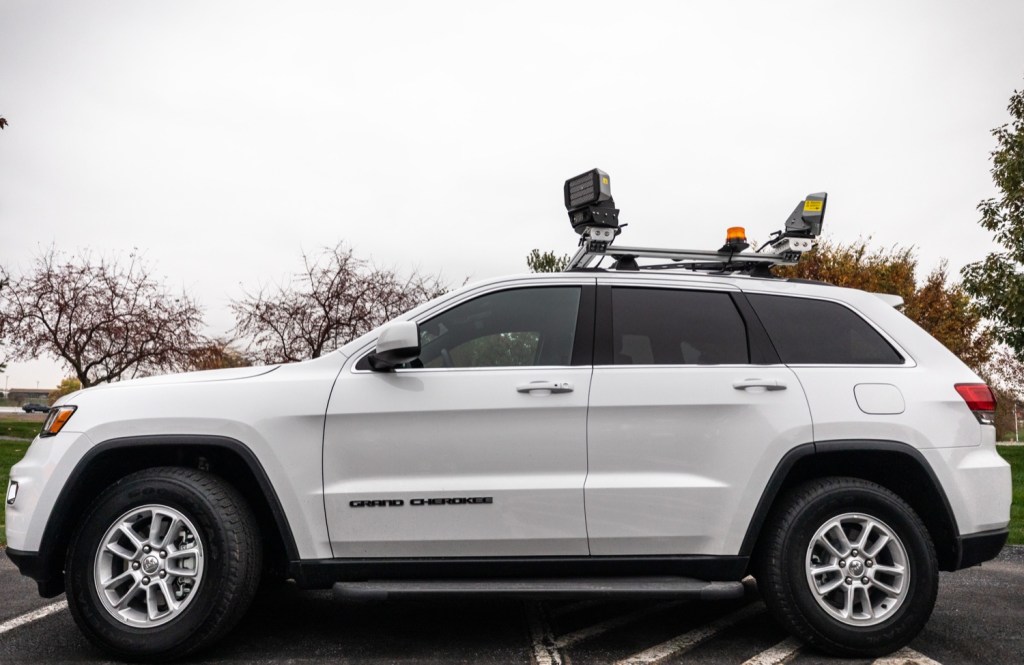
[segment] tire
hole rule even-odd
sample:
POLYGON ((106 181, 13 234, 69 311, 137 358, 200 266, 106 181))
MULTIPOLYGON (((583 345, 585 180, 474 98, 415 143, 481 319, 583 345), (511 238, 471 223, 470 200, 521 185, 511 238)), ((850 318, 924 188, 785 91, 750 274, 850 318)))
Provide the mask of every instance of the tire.
POLYGON ((877 484, 854 478, 833 477, 810 481, 789 492, 773 510, 765 527, 755 560, 755 576, 767 606, 778 622, 802 641, 831 654, 850 657, 878 657, 905 646, 921 631, 932 613, 938 589, 938 563, 929 532, 911 507, 896 494, 877 484))
POLYGON ((175 659, 199 650, 218 640, 234 626, 249 607, 258 585, 262 554, 255 518, 239 493, 221 479, 203 471, 177 467, 159 467, 132 473, 106 489, 91 505, 72 537, 66 560, 66 587, 69 609, 78 626, 94 644, 121 658, 155 661, 175 659))

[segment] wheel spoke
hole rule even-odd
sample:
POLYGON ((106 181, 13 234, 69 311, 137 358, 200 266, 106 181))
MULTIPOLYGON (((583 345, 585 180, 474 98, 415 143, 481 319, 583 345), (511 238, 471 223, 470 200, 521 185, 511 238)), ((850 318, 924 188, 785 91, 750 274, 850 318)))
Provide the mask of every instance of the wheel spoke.
POLYGON ((161 525, 165 519, 170 519, 168 515, 161 513, 160 511, 154 510, 152 513, 147 540, 148 544, 154 547, 158 547, 160 542, 162 539, 160 535, 162 532, 161 525))
POLYGON ((125 608, 128 604, 142 588, 140 580, 135 580, 134 584, 129 589, 114 605, 115 608, 119 610, 125 608))
POLYGON ((890 596, 894 598, 899 595, 900 591, 894 587, 880 581, 875 578, 872 582, 873 586, 881 590, 890 596))
POLYGON ((181 529, 182 522, 177 518, 175 517, 171 519, 169 527, 163 537, 157 545, 159 548, 165 548, 169 546, 177 536, 177 532, 181 529))
POLYGON ((834 572, 838 573, 842 572, 837 563, 831 563, 821 566, 812 566, 810 570, 811 574, 815 576, 834 572))
POLYGON ((174 596, 169 587, 166 579, 162 579, 157 582, 162 596, 163 596, 166 604, 170 611, 173 612, 177 610, 180 604, 178 600, 174 596))
POLYGON ((173 567, 169 565, 166 568, 168 574, 180 578, 195 578, 198 572, 194 569, 173 567))
POLYGON ((881 573, 885 574, 889 574, 897 576, 902 576, 906 570, 903 566, 899 565, 890 566, 881 564, 876 564, 874 567, 875 574, 881 573))
POLYGON ((105 591, 114 588, 120 585, 125 581, 129 579, 136 579, 136 574, 131 570, 127 570, 122 573, 102 583, 102 586, 105 591))
POLYGON ((836 523, 827 533, 835 533, 838 537, 840 544, 843 548, 842 554, 839 556, 847 556, 852 551, 853 546, 843 528, 842 527, 841 523, 836 523))
POLYGON ((860 597, 862 610, 867 616, 867 618, 874 618, 874 610, 872 605, 868 588, 863 586, 856 589, 856 595, 860 597))
POLYGON ((865 551, 868 556, 875 557, 882 551, 889 542, 891 538, 887 533, 883 533, 875 543, 869 552, 865 547, 865 551))
POLYGON ((168 554, 167 556, 168 560, 177 559, 187 557, 196 557, 199 553, 199 548, 192 546, 186 547, 188 548, 173 550, 168 550, 168 554))
POLYGON ((817 541, 820 545, 827 549, 834 557, 838 558, 842 558, 846 555, 842 552, 841 552, 827 539, 826 534, 822 534, 817 541))
POLYGON ((852 585, 844 585, 844 606, 842 614, 845 618, 850 618, 852 614, 854 602, 854 591, 852 585))
POLYGON ((114 542, 105 544, 105 549, 115 555, 122 559, 129 561, 133 560, 138 552, 131 552, 118 543, 114 542))
POLYGON ((857 549, 863 552, 866 551, 868 541, 871 533, 877 524, 871 520, 867 520, 856 545, 857 549))
POLYGON ((137 535, 129 524, 123 523, 119 526, 119 532, 129 539, 135 547, 135 553, 137 554, 139 550, 143 547, 144 541, 137 535))
POLYGON ((844 583, 844 578, 841 575, 833 580, 815 588, 819 596, 825 596, 829 594, 844 583))
POLYGON ((159 616, 159 609, 157 593, 158 585, 152 585, 146 588, 146 596, 147 618, 151 621, 156 620, 159 616))

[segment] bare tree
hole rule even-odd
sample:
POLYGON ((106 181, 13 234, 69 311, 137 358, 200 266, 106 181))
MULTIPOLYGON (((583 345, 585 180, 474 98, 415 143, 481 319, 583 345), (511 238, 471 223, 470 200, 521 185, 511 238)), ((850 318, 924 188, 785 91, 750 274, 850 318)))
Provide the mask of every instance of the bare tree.
POLYGON ((439 276, 424 276, 416 271, 404 278, 392 269, 382 269, 355 257, 352 250, 340 243, 333 248, 326 248, 316 257, 303 252, 303 269, 286 284, 249 293, 231 305, 236 318, 235 334, 250 340, 249 350, 255 358, 266 363, 289 362, 318 357, 369 331, 405 311, 444 292, 446 288, 439 276))
POLYGON ((8 325, 7 338, 14 360, 49 356, 65 362, 84 387, 160 371, 170 371, 187 364, 189 351, 200 341, 201 307, 185 293, 174 297, 157 281, 136 255, 130 255, 127 266, 115 259, 95 258, 88 253, 67 256, 52 248, 35 260, 31 270, 11 282, 4 306, 8 325))

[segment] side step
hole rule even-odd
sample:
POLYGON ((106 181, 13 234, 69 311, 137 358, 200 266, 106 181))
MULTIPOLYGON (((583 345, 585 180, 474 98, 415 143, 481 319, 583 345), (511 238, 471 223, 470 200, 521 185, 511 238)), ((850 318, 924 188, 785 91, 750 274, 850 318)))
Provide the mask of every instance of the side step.
POLYGON ((682 577, 623 577, 594 578, 435 580, 379 580, 338 582, 333 585, 334 596, 340 599, 381 600, 389 598, 434 596, 448 594, 540 598, 572 598, 587 597, 610 598, 635 597, 670 597, 674 599, 705 600, 720 600, 740 598, 744 595, 744 585, 740 582, 710 582, 682 577))

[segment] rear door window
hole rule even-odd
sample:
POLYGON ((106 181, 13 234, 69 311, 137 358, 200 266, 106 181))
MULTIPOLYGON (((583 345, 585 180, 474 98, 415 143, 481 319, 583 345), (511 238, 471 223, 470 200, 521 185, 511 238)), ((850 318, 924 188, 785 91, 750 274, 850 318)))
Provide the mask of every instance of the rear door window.
POLYGON ((666 289, 614 287, 612 291, 612 325, 613 363, 617 365, 693 365, 746 364, 750 362, 746 329, 742 318, 729 294, 722 292, 666 289))
POLYGON ((748 299, 763 324, 783 363, 790 364, 849 364, 856 365, 903 364, 904 359, 876 330, 859 315, 847 307, 835 302, 805 298, 756 294, 747 294, 748 299))

